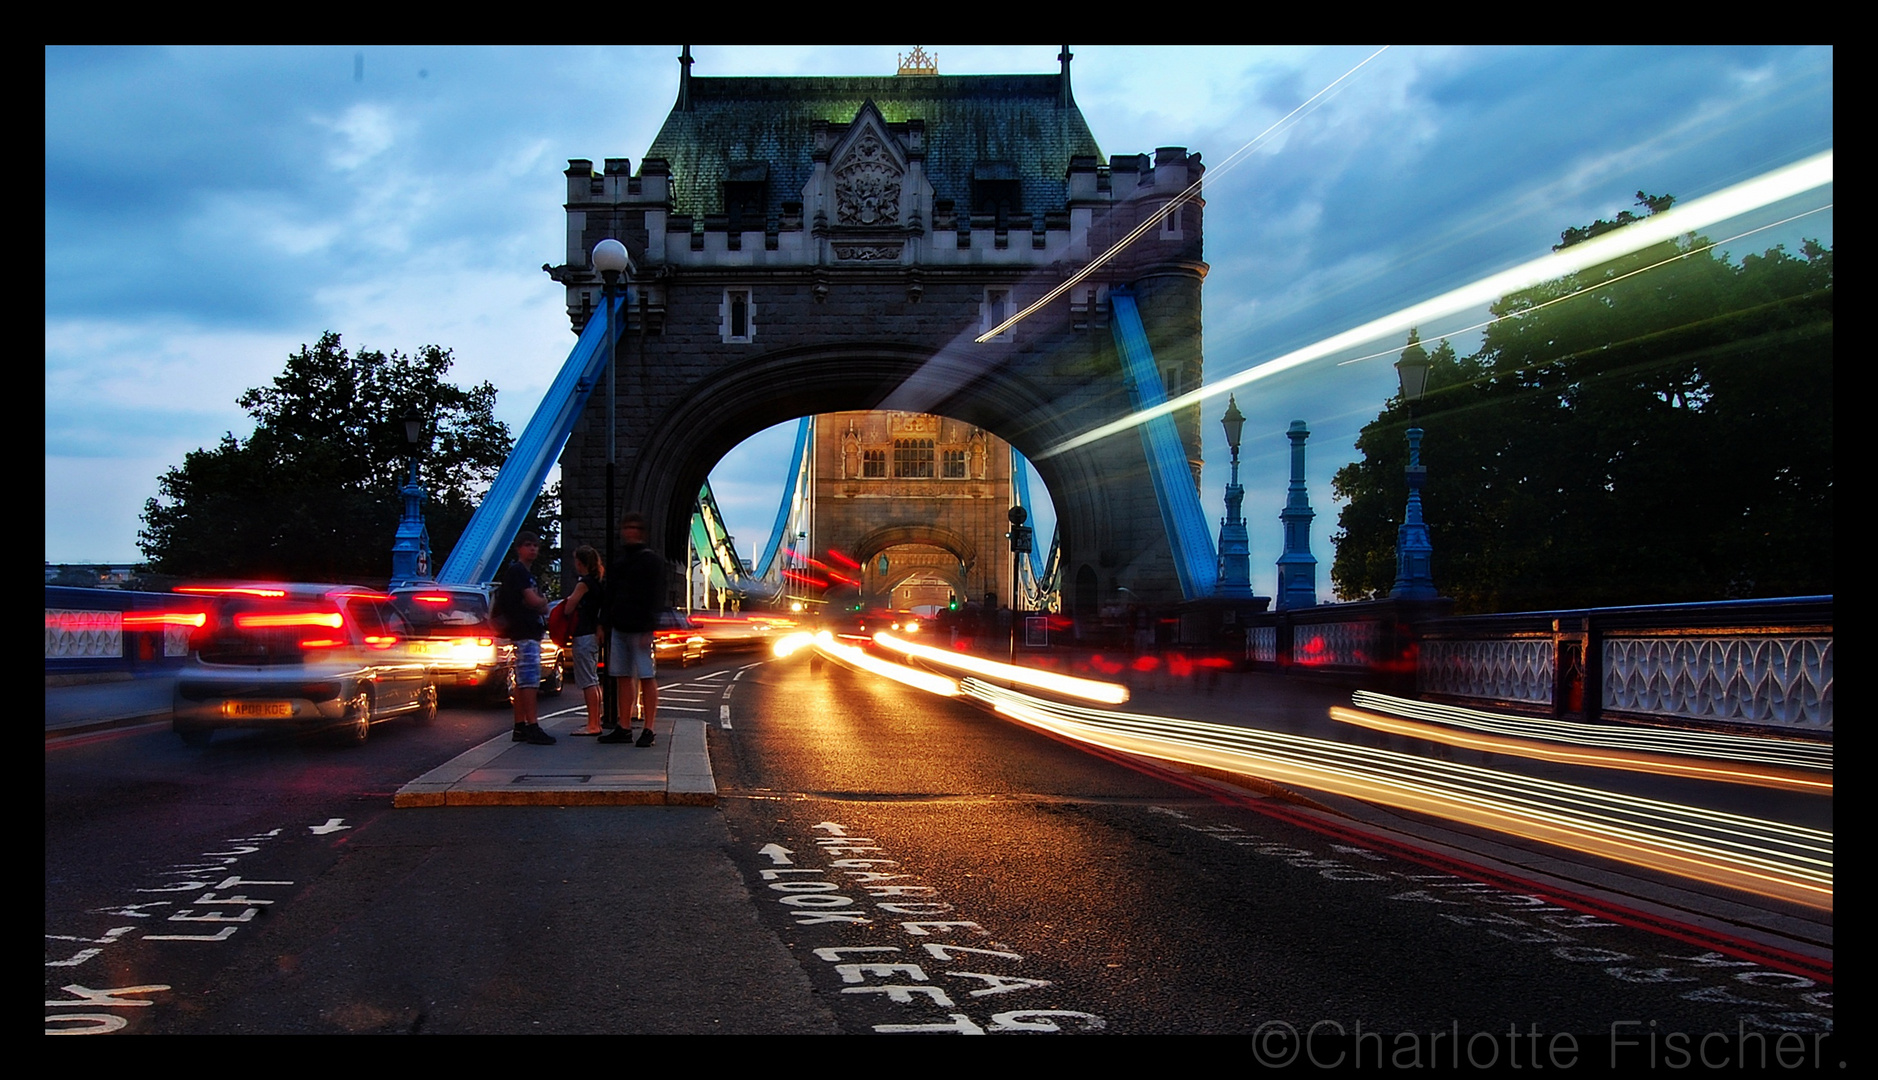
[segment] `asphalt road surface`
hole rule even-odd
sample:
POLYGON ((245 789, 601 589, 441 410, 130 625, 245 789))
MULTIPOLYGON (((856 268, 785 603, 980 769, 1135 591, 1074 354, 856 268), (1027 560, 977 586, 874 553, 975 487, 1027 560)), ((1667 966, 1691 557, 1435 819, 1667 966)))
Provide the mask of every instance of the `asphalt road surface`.
POLYGON ((397 786, 508 726, 503 711, 446 708, 435 725, 387 724, 356 749, 254 735, 191 751, 161 728, 49 743, 46 761, 47 1032, 1065 1033, 1237 1035, 1257 1063, 1417 1067, 1840 1066, 1831 1031, 1831 966, 1745 947, 1725 934, 1488 868, 1272 798, 1073 747, 968 706, 801 657, 768 663, 727 662, 662 680, 731 686, 729 720, 710 729, 719 807, 390 809, 397 786), (221 906, 190 908, 187 902, 215 889, 221 906))

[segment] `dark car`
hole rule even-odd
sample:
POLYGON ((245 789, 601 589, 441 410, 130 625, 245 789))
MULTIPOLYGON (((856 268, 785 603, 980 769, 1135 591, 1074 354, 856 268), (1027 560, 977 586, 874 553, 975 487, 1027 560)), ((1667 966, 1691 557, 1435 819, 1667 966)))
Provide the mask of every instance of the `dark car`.
POLYGON ((702 661, 708 647, 707 639, 691 623, 685 614, 669 609, 660 613, 658 628, 654 636, 654 655, 657 662, 675 662, 686 668, 702 661))
POLYGON ((207 746, 216 730, 245 728, 335 732, 348 741, 363 742, 372 724, 402 713, 427 721, 436 716, 437 692, 425 662, 410 652, 409 627, 386 594, 360 587, 326 584, 259 583, 251 585, 183 587, 175 590, 200 605, 201 624, 190 634, 190 659, 178 674, 174 695, 173 729, 190 746, 207 746))
MULTIPOLYGON (((474 693, 490 704, 508 704, 513 688, 513 645, 498 636, 490 620, 490 591, 487 587, 428 585, 402 587, 393 591, 391 599, 412 627, 412 652, 424 659, 439 687, 474 693)), ((551 639, 542 639, 542 680, 540 693, 550 696, 560 693, 563 683, 563 658, 551 639)))

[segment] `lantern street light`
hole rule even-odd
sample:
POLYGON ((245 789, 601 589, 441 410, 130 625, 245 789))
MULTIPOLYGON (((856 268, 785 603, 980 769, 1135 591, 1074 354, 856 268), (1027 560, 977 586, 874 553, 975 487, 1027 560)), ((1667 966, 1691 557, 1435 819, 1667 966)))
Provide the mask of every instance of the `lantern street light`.
POLYGON ((1011 616, 1010 641, 1008 659, 1014 665, 1019 616, 1020 574, 1021 558, 1032 550, 1033 529, 1025 524, 1028 516, 1027 510, 1022 505, 1014 505, 1007 511, 1007 518, 1011 524, 1009 535, 1012 554, 1012 585, 1010 605, 1011 616))
POLYGON ((1438 594, 1431 576, 1432 545, 1428 529, 1423 520, 1420 493, 1425 483, 1426 471, 1420 460, 1422 429, 1414 425, 1413 406, 1425 393, 1431 361, 1420 345, 1418 334, 1412 329, 1409 344, 1395 365, 1410 424, 1407 434, 1410 452, 1406 476, 1409 492, 1404 524, 1398 530, 1397 557, 1398 572, 1390 597, 1402 600, 1423 600, 1436 598, 1438 594))
POLYGON ((427 580, 431 578, 431 552, 427 528, 422 508, 426 495, 418 480, 418 460, 425 441, 425 419, 412 407, 400 419, 410 454, 410 472, 406 483, 401 487, 402 513, 394 539, 391 584, 395 585, 427 580))
POLYGON ((1222 520, 1219 537, 1218 579, 1217 594, 1223 597, 1251 598, 1249 538, 1247 527, 1242 515, 1244 489, 1239 480, 1239 455, 1245 418, 1236 406, 1236 397, 1229 396, 1229 405, 1221 421, 1231 453, 1231 470, 1226 492, 1227 516, 1222 520))

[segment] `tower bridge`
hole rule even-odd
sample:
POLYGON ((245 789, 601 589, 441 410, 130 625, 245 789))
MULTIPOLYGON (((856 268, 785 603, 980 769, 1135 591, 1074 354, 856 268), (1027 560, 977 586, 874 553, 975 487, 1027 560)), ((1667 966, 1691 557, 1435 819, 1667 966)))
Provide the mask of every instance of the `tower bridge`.
MULTIPOLYGON (((518 487, 531 495, 559 455, 565 544, 604 543, 608 450, 601 325, 614 326, 615 507, 647 513, 659 548, 674 555, 693 539, 692 513, 711 467, 746 437, 794 417, 876 411, 941 418, 964 432, 981 432, 1033 459, 1056 507, 1065 606, 1082 615, 1123 589, 1144 603, 1210 595, 1217 565, 1198 495, 1201 446, 1197 407, 1123 435, 1041 459, 1042 449, 1202 383, 1201 284, 1205 273, 1200 155, 1177 147, 1104 158, 1073 97, 1067 48, 1055 74, 950 76, 917 66, 895 76, 694 77, 687 48, 675 103, 636 171, 626 158, 569 161, 566 262, 543 268, 565 287, 571 327, 582 337, 543 409, 555 414, 518 442, 518 487), (590 251, 608 237, 625 243, 634 265, 627 295, 610 320, 590 251), (1074 278, 1076 282, 1025 319, 1006 320, 1074 278), (1139 225, 1140 238, 1090 269, 1139 225)), ((473 523, 443 575, 476 579, 514 535, 491 510, 489 528, 473 523)), ((922 538, 881 520, 882 534, 986 563, 930 529, 922 538)), ((1007 493, 979 497, 1000 519, 1011 495, 1007 493)), ((958 581, 976 590, 969 564, 958 581)))

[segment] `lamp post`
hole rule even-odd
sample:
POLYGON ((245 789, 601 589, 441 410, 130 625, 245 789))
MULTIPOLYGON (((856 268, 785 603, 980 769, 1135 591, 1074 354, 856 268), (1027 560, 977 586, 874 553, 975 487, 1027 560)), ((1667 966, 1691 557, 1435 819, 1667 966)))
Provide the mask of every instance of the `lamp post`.
POLYGON ((403 510, 394 541, 391 583, 395 585, 430 579, 431 573, 431 555, 428 533, 422 509, 426 494, 418 481, 418 461, 425 438, 423 416, 412 409, 399 419, 410 450, 410 473, 406 483, 400 490, 403 502, 403 510))
POLYGON ((1014 664, 1019 616, 1020 560, 1021 554, 1029 552, 1032 542, 1033 529, 1024 524, 1028 516, 1026 509, 1019 504, 1008 509, 1007 518, 1012 526, 1009 535, 1012 553, 1011 627, 1009 653, 1009 661, 1014 664))
POLYGON ((1409 492, 1404 524, 1398 530, 1397 556, 1398 572, 1390 597, 1401 600, 1427 600, 1438 596, 1431 574, 1432 547, 1429 532, 1423 520, 1420 493, 1425 483, 1426 471, 1420 460, 1421 429, 1414 424, 1413 406, 1424 394, 1431 362, 1419 343, 1419 336, 1411 330, 1410 342, 1395 365, 1410 424, 1407 434, 1410 453, 1406 476, 1409 492))
MULTIPOLYGON (((615 507, 616 419, 616 343, 620 328, 613 324, 614 299, 622 290, 624 280, 630 276, 631 261, 623 243, 608 237, 594 246, 590 261, 592 268, 601 274, 603 285, 603 308, 606 354, 606 450, 604 527, 606 552, 605 559, 608 571, 612 570, 615 551, 614 539, 618 526, 615 507)), ((617 712, 616 681, 610 669, 602 680, 604 721, 607 728, 616 728, 618 721, 617 712)), ((599 642, 601 665, 607 665, 610 642, 604 639, 599 642)))
POLYGON ((1229 406, 1221 421, 1231 453, 1230 479, 1226 489, 1227 516, 1222 521, 1219 537, 1218 596, 1240 598, 1251 598, 1249 541, 1247 528, 1242 515, 1244 489, 1239 480, 1239 455, 1245 418, 1236 406, 1236 397, 1229 397, 1229 406))

